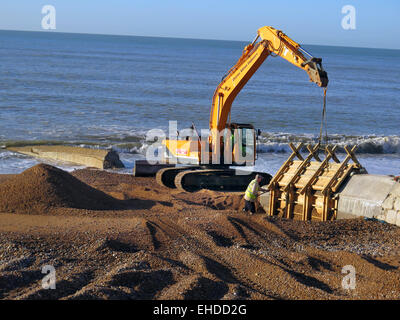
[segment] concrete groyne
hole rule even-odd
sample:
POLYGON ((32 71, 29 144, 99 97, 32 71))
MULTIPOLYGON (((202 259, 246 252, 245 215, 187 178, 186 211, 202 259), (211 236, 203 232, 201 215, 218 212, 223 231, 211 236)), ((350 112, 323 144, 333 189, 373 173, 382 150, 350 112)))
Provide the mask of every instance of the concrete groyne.
POLYGON ((12 147, 7 148, 7 150, 31 156, 42 159, 46 159, 58 161, 68 162, 85 166, 103 169, 112 168, 120 168, 124 167, 123 163, 120 160, 117 152, 108 150, 84 148, 80 147, 64 146, 36 145, 34 146, 12 147))

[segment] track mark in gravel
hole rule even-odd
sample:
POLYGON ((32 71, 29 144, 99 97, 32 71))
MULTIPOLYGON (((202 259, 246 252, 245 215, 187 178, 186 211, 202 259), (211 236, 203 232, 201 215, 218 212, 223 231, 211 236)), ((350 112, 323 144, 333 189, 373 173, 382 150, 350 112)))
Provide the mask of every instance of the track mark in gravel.
POLYGON ((164 257, 159 256, 155 256, 161 260, 165 261, 169 264, 174 268, 180 268, 185 271, 189 271, 190 269, 184 264, 180 261, 164 257))
POLYGON ((278 230, 277 231, 273 230, 270 230, 265 226, 258 223, 254 221, 251 221, 252 225, 251 225, 243 219, 238 218, 234 217, 228 217, 228 221, 232 224, 243 237, 243 238, 247 239, 247 237, 245 231, 246 229, 250 231, 252 235, 252 239, 255 236, 261 238, 262 240, 266 240, 267 239, 272 235, 276 238, 277 237, 281 238, 282 236, 286 238, 287 237, 278 230))
POLYGON ((182 262, 185 265, 191 270, 196 272, 202 275, 211 276, 209 277, 213 276, 213 274, 209 272, 209 271, 206 265, 205 260, 203 257, 194 252, 194 250, 186 250, 182 252, 181 252, 179 256, 179 258, 182 262))
POLYGON ((226 237, 223 235, 215 231, 207 231, 207 234, 209 234, 216 245, 222 247, 229 247, 233 245, 233 242, 231 238, 226 237))
POLYGON ((243 244, 245 245, 240 245, 241 248, 251 250, 258 250, 259 248, 259 247, 249 244, 243 244))
POLYGON ((256 250, 260 248, 260 243, 265 243, 266 240, 271 240, 273 236, 275 242, 283 237, 278 235, 273 231, 267 230, 265 226, 262 226, 252 221, 252 225, 242 219, 230 216, 227 219, 229 222, 236 230, 240 235, 242 239, 246 242, 246 244, 242 244, 241 247, 252 250, 256 250))
MULTIPOLYGON (((292 230, 286 231, 280 223, 282 223, 282 221, 287 222, 284 219, 276 221, 274 218, 266 217, 264 221, 269 225, 270 229, 284 237, 293 241, 299 241, 302 239, 298 237, 299 236, 292 234, 290 231, 292 230)), ((289 220, 289 223, 293 222, 289 220)))
POLYGON ((35 258, 32 256, 21 256, 21 257, 13 259, 3 264, 1 260, 0 263, 0 272, 7 271, 14 271, 27 268, 31 266, 35 261, 35 258))
POLYGON ((246 228, 252 232, 256 235, 262 238, 266 237, 265 236, 265 233, 255 229, 255 228, 249 225, 248 223, 241 219, 232 217, 227 218, 230 219, 231 223, 233 220, 235 223, 240 225, 246 228))
POLYGON ((184 276, 179 279, 176 283, 169 287, 165 288, 157 298, 161 300, 200 300, 209 299, 218 300, 224 297, 228 293, 229 289, 228 285, 227 285, 221 281, 216 281, 200 275, 196 274, 192 275, 184 276))
POLYGON ((192 288, 183 293, 184 299, 191 300, 195 300, 204 299, 205 296, 209 299, 216 300, 220 299, 228 292, 229 288, 223 281, 216 281, 203 277, 199 277, 195 279, 192 288))
POLYGON ((173 203, 172 203, 168 201, 158 201, 158 203, 164 206, 169 207, 173 207, 173 203))
MULTIPOLYGON (((72 276, 61 280, 56 282, 56 289, 45 289, 41 288, 41 283, 38 283, 38 288, 30 291, 17 298, 20 299, 28 300, 45 299, 60 299, 75 293, 85 286, 89 284, 94 278, 94 273, 89 270, 87 271, 73 274, 72 276)), ((43 277, 43 274, 40 275, 43 277)))
POLYGON ((281 268, 284 270, 291 276, 300 283, 308 287, 313 287, 321 290, 325 292, 330 294, 334 293, 333 291, 328 285, 321 281, 313 277, 285 268, 281 268))
POLYGON ((132 300, 132 294, 125 292, 119 288, 115 288, 96 285, 89 286, 91 287, 84 288, 72 295, 65 297, 65 299, 70 300, 97 300, 101 299, 106 300, 132 300))
POLYGON ((325 270, 334 271, 331 264, 330 263, 314 257, 308 256, 307 259, 308 264, 310 265, 313 270, 320 271, 325 270))
POLYGON ((237 223, 236 219, 235 219, 231 217, 227 217, 228 221, 230 222, 240 235, 243 239, 247 241, 247 237, 242 227, 239 223, 237 223))
POLYGON ((157 227, 158 227, 155 223, 148 221, 147 220, 146 225, 150 233, 154 249, 155 250, 159 249, 161 247, 161 243, 157 238, 156 234, 158 233, 157 227))
POLYGON ((156 271, 128 271, 119 273, 113 276, 111 280, 108 284, 112 286, 121 287, 119 286, 130 288, 137 294, 136 299, 153 299, 157 294, 160 291, 166 287, 171 285, 175 283, 174 277, 171 271, 167 270, 158 270, 156 271))
POLYGON ((204 258, 205 265, 207 269, 210 273, 214 275, 218 278, 228 283, 238 283, 239 281, 231 272, 229 268, 220 263, 215 260, 212 259, 205 256, 200 256, 203 260, 204 258))
POLYGON ((7 293, 16 289, 23 287, 29 286, 43 277, 43 274, 39 271, 32 271, 28 270, 26 271, 17 271, 0 273, 0 298, 2 297, 7 293))
POLYGON ((367 255, 363 255, 362 258, 368 262, 372 264, 376 267, 382 270, 386 271, 393 270, 397 270, 398 268, 397 266, 393 266, 386 263, 373 258, 373 257, 367 255))
POLYGON ((134 253, 138 251, 138 250, 133 244, 114 239, 108 239, 97 249, 99 250, 107 248, 113 251, 128 253, 134 253))

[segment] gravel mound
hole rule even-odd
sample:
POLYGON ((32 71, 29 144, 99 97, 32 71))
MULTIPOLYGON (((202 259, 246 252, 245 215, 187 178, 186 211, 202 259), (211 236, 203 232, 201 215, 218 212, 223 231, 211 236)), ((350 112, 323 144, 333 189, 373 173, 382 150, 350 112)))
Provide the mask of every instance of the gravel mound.
POLYGON ((13 177, 0 184, 0 211, 7 212, 15 212, 31 214, 45 214, 47 209, 54 207, 62 207, 95 210, 104 210, 113 208, 117 205, 116 200, 108 195, 82 182, 67 172, 52 166, 44 164, 40 164, 28 169, 20 174, 13 177))

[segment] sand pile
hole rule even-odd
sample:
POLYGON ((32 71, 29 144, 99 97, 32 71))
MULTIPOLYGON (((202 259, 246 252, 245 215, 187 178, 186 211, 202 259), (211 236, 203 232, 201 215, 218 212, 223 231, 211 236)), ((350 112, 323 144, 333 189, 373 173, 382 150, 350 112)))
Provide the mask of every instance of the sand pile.
POLYGON ((39 164, 11 178, 0 184, 0 211, 39 214, 45 214, 47 209, 54 207, 62 207, 97 210, 111 209, 117 205, 116 200, 102 192, 91 187, 64 171, 49 165, 43 164, 39 164))

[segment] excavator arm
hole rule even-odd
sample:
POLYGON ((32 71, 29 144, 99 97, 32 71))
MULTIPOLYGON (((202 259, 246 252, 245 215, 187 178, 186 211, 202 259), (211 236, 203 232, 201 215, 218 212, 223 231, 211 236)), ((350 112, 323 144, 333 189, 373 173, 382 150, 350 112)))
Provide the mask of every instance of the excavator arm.
MULTIPOLYGON (((322 68, 322 59, 313 57, 308 53, 297 43, 284 34, 283 32, 272 27, 265 26, 258 30, 258 34, 255 40, 244 48, 242 55, 234 66, 230 69, 216 89, 212 101, 212 105, 210 117, 210 129, 220 131, 225 129, 232 104, 237 95, 260 66, 270 54, 278 55, 291 63, 307 72, 311 81, 322 87, 326 87, 328 83, 327 73, 322 68)), ((217 143, 214 139, 213 143, 217 143)))

